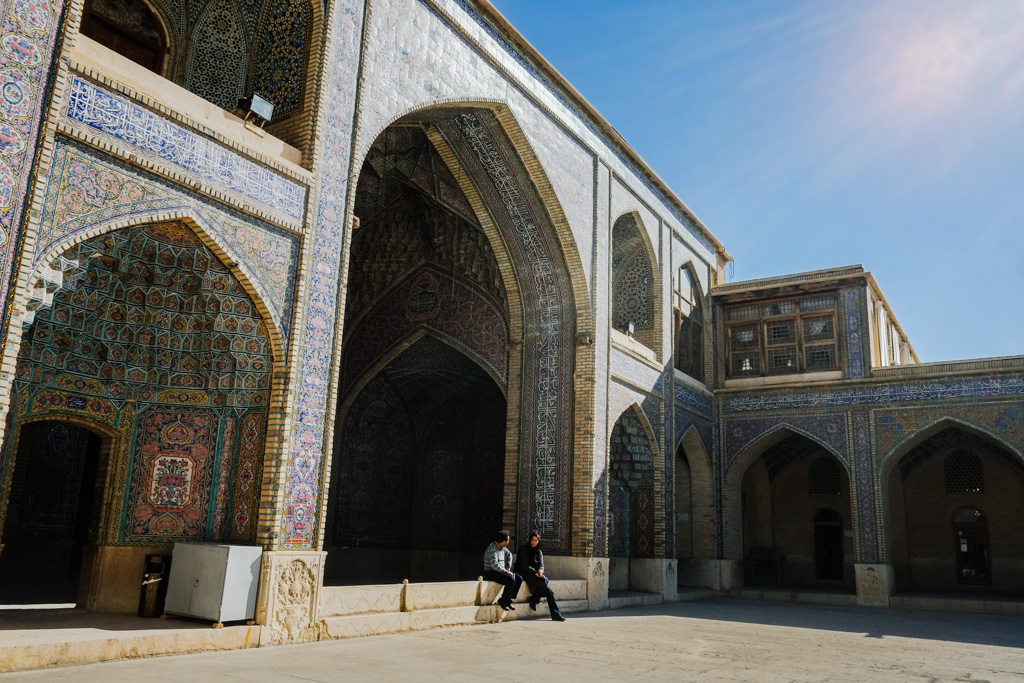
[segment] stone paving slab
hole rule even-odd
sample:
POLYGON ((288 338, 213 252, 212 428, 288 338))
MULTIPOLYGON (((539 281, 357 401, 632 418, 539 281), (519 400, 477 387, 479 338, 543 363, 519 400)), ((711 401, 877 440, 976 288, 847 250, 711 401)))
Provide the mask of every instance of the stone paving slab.
POLYGON ((117 662, 7 674, 2 681, 50 681, 103 682, 135 680, 156 683, 190 681, 404 681, 413 680, 472 681, 486 680, 539 681, 682 681, 827 682, 995 683, 1024 681, 1024 617, 1016 615, 986 615, 914 610, 756 602, 722 598, 572 616, 564 623, 536 620, 443 629, 311 644, 117 662))

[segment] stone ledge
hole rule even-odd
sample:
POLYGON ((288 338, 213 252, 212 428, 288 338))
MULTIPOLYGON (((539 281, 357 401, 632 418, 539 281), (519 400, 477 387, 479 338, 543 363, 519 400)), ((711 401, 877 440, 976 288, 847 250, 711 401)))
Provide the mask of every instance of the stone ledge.
POLYGON ((252 648, 259 646, 261 626, 234 626, 220 629, 212 628, 162 631, 136 635, 119 634, 111 637, 111 631, 95 630, 96 636, 52 642, 14 645, 0 648, 0 673, 63 666, 148 657, 161 655, 184 654, 252 648))

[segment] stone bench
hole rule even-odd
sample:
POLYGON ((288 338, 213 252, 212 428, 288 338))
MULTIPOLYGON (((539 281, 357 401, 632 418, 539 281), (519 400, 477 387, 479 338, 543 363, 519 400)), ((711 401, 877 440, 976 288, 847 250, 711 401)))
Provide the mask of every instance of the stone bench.
MULTIPOLYGON (((544 599, 537 611, 521 608, 507 613, 494 603, 501 591, 501 585, 479 579, 475 581, 424 583, 411 583, 359 586, 325 587, 321 590, 321 638, 339 638, 381 634, 465 624, 487 623, 524 618, 550 616, 544 599)), ((588 609, 586 581, 577 579, 549 580, 563 613, 582 612, 588 609)), ((525 604, 531 595, 525 583, 514 602, 525 604)))

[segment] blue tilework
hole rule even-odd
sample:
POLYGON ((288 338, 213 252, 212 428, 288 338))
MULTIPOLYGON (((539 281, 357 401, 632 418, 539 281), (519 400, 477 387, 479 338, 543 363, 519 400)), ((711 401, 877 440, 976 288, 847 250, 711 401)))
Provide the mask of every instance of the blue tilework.
POLYGON ((876 527, 875 494, 873 483, 873 470, 868 413, 862 409, 853 413, 854 455, 856 466, 856 502, 859 532, 859 562, 870 563, 877 562, 879 557, 876 527))
MULTIPOLYGON (((62 12, 68 3, 16 1, 0 3, 0 87, 3 95, 0 99, 0 299, 4 304, 0 318, 0 328, 7 329, 15 258, 21 241, 20 233, 28 184, 37 148, 42 107, 53 60, 55 40, 62 22, 62 12)), ((0 344, 7 344, 5 336, 0 344)))
POLYGON ((676 382, 674 386, 674 393, 675 401, 700 412, 705 415, 710 416, 712 413, 712 397, 704 393, 698 391, 682 383, 676 382))
POLYGON ((801 434, 826 447, 843 462, 848 472, 853 470, 849 452, 847 418, 845 412, 816 415, 770 416, 766 417, 733 419, 727 420, 723 426, 725 439, 724 468, 727 472, 738 457, 752 444, 760 438, 781 428, 786 428, 801 434))
POLYGON ((283 336, 288 338, 294 301, 295 273, 298 260, 299 238, 256 218, 224 208, 218 208, 204 197, 79 144, 57 137, 54 147, 51 169, 46 183, 35 251, 31 254, 33 268, 52 254, 58 245, 67 243, 69 237, 97 228, 128 220, 144 222, 147 217, 174 212, 188 213, 243 267, 243 271, 256 288, 283 336))
POLYGON ((331 48, 323 90, 324 132, 320 142, 323 162, 318 175, 316 218, 312 226, 310 264, 305 307, 306 315, 300 334, 296 397, 294 401, 290 447, 285 465, 287 472, 279 543, 282 550, 306 550, 320 548, 318 512, 324 489, 325 449, 330 447, 327 441, 327 419, 330 395, 330 375, 336 339, 339 278, 349 186, 348 182, 363 21, 363 2, 359 0, 340 0, 333 5, 331 48))
POLYGON ((306 191, 303 186, 200 135, 128 100, 107 91, 77 76, 72 76, 67 116, 139 149, 248 199, 298 220, 303 217, 306 191))
POLYGON ((738 396, 725 399, 723 409, 725 413, 825 406, 835 406, 940 399, 962 399, 1003 395, 1024 394, 1024 376, 1014 376, 979 379, 947 379, 912 383, 890 384, 880 386, 840 388, 823 390, 799 391, 783 394, 738 396))

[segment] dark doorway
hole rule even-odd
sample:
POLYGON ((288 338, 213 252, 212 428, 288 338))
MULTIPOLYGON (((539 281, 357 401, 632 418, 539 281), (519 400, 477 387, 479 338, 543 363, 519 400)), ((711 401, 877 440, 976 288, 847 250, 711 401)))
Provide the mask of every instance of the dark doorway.
POLYGON ((953 526, 955 549, 957 582, 962 585, 991 585, 991 578, 989 566, 989 544, 987 519, 981 511, 972 507, 961 508, 954 516, 953 526))
POLYGON ((816 579, 821 580, 843 580, 843 532, 841 515, 835 510, 830 508, 823 508, 816 513, 814 520, 814 536, 816 579))
POLYGON ((25 424, 21 429, 3 535, 4 546, 0 559, 0 602, 7 604, 64 603, 75 601, 85 546, 89 542, 90 528, 94 521, 96 481, 101 448, 101 438, 85 428, 58 421, 43 421, 25 424))
POLYGON ((161 74, 166 42, 160 24, 146 5, 138 0, 92 0, 86 3, 81 32, 108 48, 156 73, 161 74))

